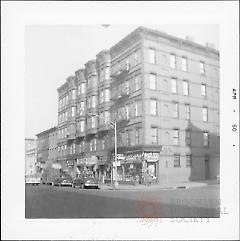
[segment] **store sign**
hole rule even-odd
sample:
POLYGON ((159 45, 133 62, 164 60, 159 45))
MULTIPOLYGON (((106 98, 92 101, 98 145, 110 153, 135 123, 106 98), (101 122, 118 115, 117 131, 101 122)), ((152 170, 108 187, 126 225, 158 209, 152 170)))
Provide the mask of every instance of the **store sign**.
POLYGON ((74 166, 74 160, 68 160, 67 161, 66 160, 67 166, 74 166))
POLYGON ((77 165, 84 165, 85 163, 85 159, 83 158, 79 159, 77 159, 77 165))
POLYGON ((90 156, 92 157, 86 158, 86 165, 90 166, 93 165, 97 164, 98 160, 99 159, 95 156, 90 156))
POLYGON ((144 158, 148 161, 150 161, 155 162, 159 160, 159 153, 144 153, 144 158))
POLYGON ((140 160, 142 156, 141 154, 133 154, 129 155, 126 155, 125 160, 128 161, 133 161, 140 160))
POLYGON ((52 166, 53 169, 61 169, 61 164, 57 163, 53 163, 52 166))

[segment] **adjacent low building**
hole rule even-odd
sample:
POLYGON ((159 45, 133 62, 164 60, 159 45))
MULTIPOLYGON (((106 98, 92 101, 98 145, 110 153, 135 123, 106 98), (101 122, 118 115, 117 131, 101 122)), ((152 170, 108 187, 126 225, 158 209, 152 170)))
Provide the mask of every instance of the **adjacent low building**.
POLYGON ((56 162, 57 154, 58 154, 57 150, 57 146, 58 136, 57 127, 53 127, 51 128, 46 130, 42 132, 37 134, 37 162, 38 172, 42 172, 43 168, 45 168, 55 162, 56 162))

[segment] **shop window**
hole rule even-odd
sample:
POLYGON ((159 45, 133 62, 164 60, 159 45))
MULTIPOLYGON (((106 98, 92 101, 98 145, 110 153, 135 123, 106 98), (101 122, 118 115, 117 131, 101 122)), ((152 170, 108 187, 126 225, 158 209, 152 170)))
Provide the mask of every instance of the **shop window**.
POLYGON ((178 154, 174 154, 174 167, 180 167, 180 155, 178 154))
POLYGON ((191 167, 192 165, 192 156, 190 155, 186 155, 186 167, 191 167))

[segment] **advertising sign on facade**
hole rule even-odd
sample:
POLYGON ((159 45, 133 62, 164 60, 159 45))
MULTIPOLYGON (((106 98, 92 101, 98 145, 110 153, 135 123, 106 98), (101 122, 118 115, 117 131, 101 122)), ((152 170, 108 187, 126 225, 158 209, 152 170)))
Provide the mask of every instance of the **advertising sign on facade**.
POLYGON ((66 163, 67 161, 67 166, 74 166, 74 160, 67 160, 66 163))
POLYGON ((159 160, 159 153, 144 153, 144 158, 149 162, 155 162, 159 160))

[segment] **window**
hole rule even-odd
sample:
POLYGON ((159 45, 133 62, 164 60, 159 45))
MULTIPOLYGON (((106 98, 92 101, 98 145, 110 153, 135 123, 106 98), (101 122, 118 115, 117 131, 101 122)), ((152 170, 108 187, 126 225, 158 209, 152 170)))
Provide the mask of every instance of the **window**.
POLYGON ((200 61, 200 74, 203 74, 204 76, 205 72, 205 63, 202 61, 200 61))
POLYGON ((105 124, 109 123, 110 121, 110 112, 109 111, 105 111, 105 116, 104 120, 105 124))
POLYGON ((126 140, 127 144, 126 142, 127 146, 129 146, 131 145, 131 130, 127 130, 126 133, 126 140))
POLYGON ((135 102, 134 107, 135 112, 135 116, 136 118, 139 114, 138 107, 138 102, 135 102))
POLYGON ((96 117, 94 116, 93 115, 91 119, 92 121, 92 128, 96 128, 96 117))
POLYGON ((209 145, 209 133, 207 132, 203 132, 203 145, 206 147, 210 146, 209 145))
POLYGON ((100 103, 103 103, 104 97, 104 93, 102 89, 100 92, 100 103))
POLYGON ((95 137, 93 140, 93 151, 96 151, 97 147, 97 139, 95 137))
POLYGON ((84 132, 85 127, 85 123, 84 120, 80 120, 80 132, 84 132))
POLYGON ((69 104, 68 103, 68 94, 65 99, 65 105, 69 104))
POLYGON ((81 94, 85 94, 86 92, 86 83, 81 83, 81 94))
POLYGON ((105 78, 108 79, 110 78, 110 67, 106 67, 105 70, 105 78))
POLYGON ((105 140, 103 138, 101 141, 102 146, 102 150, 106 149, 105 148, 105 140))
POLYGON ((129 106, 127 104, 125 107, 126 115, 126 119, 129 119, 129 106))
POLYGON ((191 167, 192 165, 192 160, 191 155, 186 155, 186 167, 191 167))
POLYGON ((190 130, 186 130, 185 137, 185 141, 187 146, 190 146, 191 144, 191 131, 190 130))
POLYGON ((140 51, 138 50, 134 52, 134 64, 135 66, 140 63, 140 51))
POLYGON ((76 113, 76 109, 77 108, 73 107, 71 109, 71 116, 74 117, 75 117, 76 113))
POLYGON ((178 154, 174 154, 174 167, 180 167, 180 155, 178 154))
POLYGON ((190 120, 190 104, 185 104, 186 114, 186 119, 189 120, 190 120))
POLYGON ((189 82, 185 80, 183 82, 183 94, 187 96, 189 95, 189 82))
POLYGON ((135 89, 134 87, 135 91, 136 91, 140 89, 141 89, 141 84, 139 76, 135 76, 134 81, 134 85, 135 89))
POLYGON ((130 90, 129 81, 126 81, 126 94, 129 95, 130 94, 130 90))
POLYGON ((153 115, 157 115, 157 101, 155 100, 151 100, 150 103, 150 114, 153 115))
POLYGON ((93 149, 93 145, 92 140, 90 140, 89 145, 89 150, 92 151, 93 149))
POLYGON ((206 84, 202 84, 201 87, 201 94, 202 96, 206 96, 206 84))
POLYGON ((187 57, 184 57, 183 55, 182 60, 182 69, 183 71, 187 71, 187 57))
POLYGON ((156 50, 154 49, 149 49, 149 63, 154 64, 156 63, 156 50))
POLYGON ((74 90, 76 89, 72 90, 72 98, 73 100, 76 99, 76 90, 74 90))
POLYGON ((151 127, 151 140, 152 144, 157 144, 158 142, 158 135, 157 131, 158 131, 157 127, 151 127))
POLYGON ((173 144, 175 145, 179 145, 179 130, 178 129, 174 129, 173 132, 173 144))
POLYGON ((176 55, 174 54, 170 54, 170 67, 174 69, 176 68, 176 55))
POLYGON ((92 108, 95 108, 97 104, 97 97, 96 96, 92 96, 92 108))
POLYGON ((109 89, 105 89, 105 102, 109 102, 110 98, 110 90, 109 89))
POLYGON ((208 120, 208 108, 207 107, 203 107, 202 110, 202 117, 204 122, 207 122, 208 120))
POLYGON ((83 101, 80 102, 79 114, 82 115, 84 114, 85 108, 85 102, 83 101))
POLYGON ((149 78, 150 76, 150 89, 155 90, 157 89, 157 75, 155 74, 150 74, 149 78))
POLYGON ((135 143, 136 145, 140 144, 140 128, 136 128, 135 131, 135 143))
POLYGON ((175 78, 171 78, 171 92, 175 94, 177 93, 177 79, 175 78))
POLYGON ((174 102, 173 105, 173 117, 178 118, 179 114, 179 104, 176 102, 174 102))
POLYGON ((82 86, 78 85, 77 90, 77 94, 80 95, 81 91, 81 87, 82 86))

